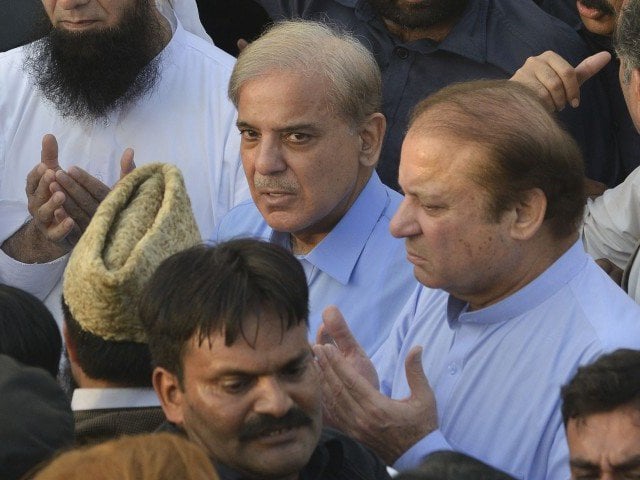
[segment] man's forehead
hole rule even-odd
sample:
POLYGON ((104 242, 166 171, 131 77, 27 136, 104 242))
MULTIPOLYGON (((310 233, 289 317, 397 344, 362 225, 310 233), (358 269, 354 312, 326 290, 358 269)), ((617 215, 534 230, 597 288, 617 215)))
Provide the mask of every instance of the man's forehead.
POLYGON ((190 343, 189 348, 185 355, 185 369, 189 371, 190 367, 206 370, 207 375, 213 376, 233 374, 257 375, 275 373, 293 363, 303 361, 311 357, 311 347, 305 334, 301 337, 297 335, 293 338, 283 337, 281 341, 273 345, 258 342, 255 346, 252 341, 245 339, 241 336, 229 346, 224 345, 224 339, 219 337, 206 339, 201 343, 195 337, 190 343))
POLYGON ((244 121, 252 117, 256 106, 256 102, 270 102, 274 108, 273 115, 270 119, 275 119, 279 113, 282 117, 281 123, 310 123, 321 114, 340 114, 339 108, 334 104, 334 99, 331 95, 330 81, 320 72, 273 71, 269 70, 262 74, 245 80, 238 89, 238 106, 239 120, 244 121), (313 95, 308 94, 313 91, 313 95))
POLYGON ((207 332, 197 332, 187 341, 186 350, 202 350, 222 356, 228 354, 237 354, 244 351, 248 354, 253 355, 262 351, 267 351, 280 348, 288 349, 300 345, 308 345, 306 324, 302 322, 287 329, 286 320, 269 318, 265 320, 259 321, 251 319, 244 322, 231 344, 226 345, 226 333, 224 329, 207 332))

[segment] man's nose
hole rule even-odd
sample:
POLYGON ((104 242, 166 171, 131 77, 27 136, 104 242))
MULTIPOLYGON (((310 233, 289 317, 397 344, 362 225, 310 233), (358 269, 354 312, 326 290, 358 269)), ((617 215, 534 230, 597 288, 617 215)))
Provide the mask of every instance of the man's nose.
POLYGON ((94 0, 58 0, 57 5, 61 8, 65 10, 72 10, 83 6, 89 3, 94 0))
POLYGON ((255 153, 255 170, 262 175, 266 176, 275 174, 284 171, 287 167, 281 147, 278 142, 268 139, 264 139, 255 153))
POLYGON ((258 397, 255 402, 254 409, 256 413, 268 415, 277 418, 284 416, 292 407, 294 403, 290 395, 277 379, 272 378, 268 379, 261 379, 258 389, 258 397))
POLYGON ((404 238, 416 235, 420 233, 420 229, 418 224, 415 220, 412 210, 413 208, 410 204, 409 199, 405 198, 401 203, 398 209, 392 218, 390 222, 389 228, 392 235, 397 238, 404 238))

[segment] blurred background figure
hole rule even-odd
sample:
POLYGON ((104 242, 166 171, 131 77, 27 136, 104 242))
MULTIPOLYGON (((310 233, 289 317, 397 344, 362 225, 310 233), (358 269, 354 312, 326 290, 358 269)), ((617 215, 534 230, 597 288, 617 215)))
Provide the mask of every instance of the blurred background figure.
POLYGON ((88 478, 99 480, 218 480, 218 476, 206 454, 196 445, 179 436, 166 433, 158 433, 135 436, 126 436, 94 446, 74 450, 64 453, 38 472, 27 477, 36 480, 84 480, 88 478))
POLYGON ((70 446, 73 442, 74 424, 68 398, 52 377, 40 368, 24 366, 12 358, 0 354, 0 479, 5 480, 18 480, 30 469, 51 457, 57 450, 70 446))
POLYGON ((0 53, 8 50, 31 42, 44 36, 49 32, 51 25, 46 15, 42 4, 40 0, 0 0, 0 12, 2 12, 0 19, 0 53))
POLYGON ((237 42, 240 38, 250 42, 257 38, 271 21, 265 10, 252 0, 197 0, 199 15, 203 26, 217 47, 236 57, 239 53, 237 42))
POLYGON ((0 353, 11 357, 26 365, 43 368, 53 376, 57 377, 62 350, 62 341, 59 329, 51 313, 41 301, 34 296, 22 290, 0 283, 0 353))
POLYGON ((449 451, 436 451, 427 456, 419 467, 402 473, 397 476, 395 480, 515 480, 514 477, 492 467, 477 459, 459 452, 449 451))

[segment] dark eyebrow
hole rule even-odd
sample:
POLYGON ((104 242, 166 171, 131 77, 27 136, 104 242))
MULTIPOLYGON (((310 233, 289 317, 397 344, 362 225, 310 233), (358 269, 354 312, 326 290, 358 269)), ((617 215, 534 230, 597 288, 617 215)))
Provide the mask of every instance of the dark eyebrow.
POLYGON ((589 461, 579 458, 574 458, 570 459, 570 465, 573 467, 585 470, 588 470, 599 471, 600 468, 599 465, 593 463, 589 461))
MULTIPOLYGON (((287 125, 277 130, 280 132, 289 132, 302 130, 319 131, 319 127, 315 124, 311 123, 301 123, 295 124, 287 125)), ((256 128, 247 122, 242 120, 238 120, 235 125, 239 128, 252 128, 250 129, 256 128)))
POLYGON ((299 355, 292 359, 283 366, 280 370, 286 370, 290 368, 298 366, 302 364, 310 358, 311 354, 311 350, 307 349, 299 354, 299 355))
POLYGON ((628 471, 640 467, 640 454, 633 456, 622 463, 613 465, 614 471, 628 471))
MULTIPOLYGON (((235 376, 242 377, 254 377, 263 374, 263 372, 251 372, 236 368, 234 369, 228 369, 223 371, 217 372, 215 376, 218 378, 235 376)), ((277 370, 279 371, 286 370, 286 369, 297 366, 303 363, 311 354, 311 349, 306 349, 301 352, 295 357, 290 360, 284 365, 277 370)))

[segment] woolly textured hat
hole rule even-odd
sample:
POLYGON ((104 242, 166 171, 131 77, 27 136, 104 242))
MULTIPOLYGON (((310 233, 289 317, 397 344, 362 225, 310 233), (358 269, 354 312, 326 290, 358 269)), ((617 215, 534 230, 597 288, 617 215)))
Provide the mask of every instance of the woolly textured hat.
POLYGON ((65 302, 74 318, 83 329, 106 340, 146 343, 147 337, 137 313, 137 299, 145 283, 164 259, 179 251, 200 243, 201 239, 181 173, 175 166, 156 163, 137 168, 122 179, 100 204, 89 225, 74 248, 64 274, 63 293, 65 302))

